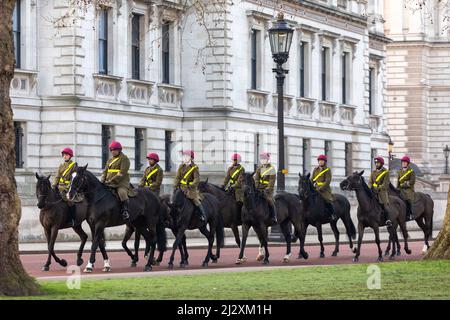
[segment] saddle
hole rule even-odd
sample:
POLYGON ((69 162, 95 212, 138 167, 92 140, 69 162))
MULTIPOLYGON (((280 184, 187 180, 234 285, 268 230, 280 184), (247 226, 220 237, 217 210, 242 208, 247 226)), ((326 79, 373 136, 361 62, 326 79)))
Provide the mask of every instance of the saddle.
MULTIPOLYGON (((134 186, 130 183, 130 189, 128 189, 128 196, 129 198, 133 198, 137 196, 137 193, 135 189, 134 190, 134 186)), ((117 191, 117 189, 115 188, 108 187, 109 191, 120 201, 117 191)))

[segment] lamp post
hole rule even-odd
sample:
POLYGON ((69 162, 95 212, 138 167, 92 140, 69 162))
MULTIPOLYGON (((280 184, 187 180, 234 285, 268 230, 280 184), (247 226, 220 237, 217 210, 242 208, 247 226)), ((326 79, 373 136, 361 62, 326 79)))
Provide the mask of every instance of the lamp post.
POLYGON ((448 145, 446 145, 443 149, 444 154, 445 158, 445 174, 448 174, 448 160, 450 153, 450 149, 448 145))
POLYGON ((289 27, 282 13, 278 13, 277 20, 272 27, 268 30, 272 56, 277 66, 272 70, 276 74, 277 84, 278 112, 278 160, 277 183, 277 191, 285 191, 285 175, 287 171, 285 168, 285 162, 284 155, 285 157, 284 136, 284 112, 283 89, 285 76, 288 72, 288 70, 283 69, 282 65, 288 60, 290 47, 291 45, 293 33, 293 29, 289 27))
MULTIPOLYGON (((278 160, 277 183, 277 192, 284 191, 285 189, 285 175, 287 171, 285 168, 285 156, 284 133, 284 104, 283 89, 285 76, 288 72, 288 70, 283 69, 282 65, 288 60, 291 43, 294 30, 290 28, 284 18, 283 13, 278 13, 277 20, 268 31, 272 55, 277 67, 272 70, 276 74, 277 84, 278 114, 278 160)), ((269 240, 283 241, 279 226, 272 226, 269 240)))
POLYGON ((391 139, 391 137, 389 137, 388 148, 388 165, 390 170, 391 164, 392 159, 393 161, 393 155, 392 155, 394 143, 393 142, 391 139))

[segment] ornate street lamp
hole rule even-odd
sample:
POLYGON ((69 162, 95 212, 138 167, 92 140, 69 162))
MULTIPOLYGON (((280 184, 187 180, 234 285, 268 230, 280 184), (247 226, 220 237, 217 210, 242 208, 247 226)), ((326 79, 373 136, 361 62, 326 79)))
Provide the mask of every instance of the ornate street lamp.
POLYGON ((285 178, 284 174, 286 174, 285 164, 284 129, 284 116, 283 89, 285 76, 288 72, 288 70, 283 69, 282 65, 288 60, 290 47, 292 42, 293 29, 289 27, 282 13, 278 13, 277 20, 269 30, 268 30, 272 56, 277 66, 272 71, 276 73, 277 85, 278 111, 278 161, 277 184, 277 191, 281 191, 285 190, 285 178))
POLYGON ((448 174, 448 160, 450 153, 450 149, 448 145, 446 145, 443 149, 444 154, 445 158, 445 174, 448 174))

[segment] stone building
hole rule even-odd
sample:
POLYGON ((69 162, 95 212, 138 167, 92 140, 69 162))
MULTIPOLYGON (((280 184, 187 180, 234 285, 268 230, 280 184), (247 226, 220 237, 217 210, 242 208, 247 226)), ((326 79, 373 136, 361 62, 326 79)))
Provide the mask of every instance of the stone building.
MULTIPOLYGON (((159 153, 162 167, 166 170, 165 191, 169 190, 179 158, 178 151, 185 147, 194 149, 201 172, 217 181, 223 176, 231 153, 241 152, 247 171, 254 169, 259 151, 268 150, 273 154, 273 163, 277 165, 277 142, 276 87, 268 36, 268 31, 281 2, 269 0, 219 1, 219 5, 204 1, 206 10, 205 21, 200 21, 196 8, 181 0, 129 1, 101 0, 83 10, 73 10, 66 0, 43 1, 18 0, 14 17, 17 68, 11 86, 11 92, 16 131, 17 179, 25 208, 22 229, 31 228, 35 225, 34 172, 52 173, 60 161, 60 150, 66 146, 74 148, 77 163, 86 164, 96 173, 100 173, 108 155, 107 145, 113 139, 119 140, 132 161, 131 172, 135 182, 145 168, 145 154, 150 151, 159 153), (61 20, 67 12, 72 14, 61 20)), ((315 164, 317 154, 328 153, 333 171, 335 188, 344 176, 356 170, 371 170, 371 157, 377 154, 387 156, 386 118, 383 112, 386 81, 385 45, 390 41, 384 36, 383 2, 378 0, 283 1, 282 10, 294 33, 289 59, 285 66, 289 71, 285 85, 285 132, 287 168, 287 186, 294 189, 300 172, 309 172, 315 164)))

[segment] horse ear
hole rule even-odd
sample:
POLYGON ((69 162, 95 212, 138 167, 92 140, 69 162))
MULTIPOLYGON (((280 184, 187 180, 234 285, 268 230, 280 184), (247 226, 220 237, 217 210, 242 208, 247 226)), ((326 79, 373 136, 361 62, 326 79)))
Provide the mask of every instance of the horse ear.
POLYGON ((309 180, 310 178, 311 173, 309 171, 308 174, 306 176, 309 180))
POLYGON ((35 175, 37 179, 37 180, 41 180, 41 178, 36 171, 35 175))
POLYGON ((298 175, 301 179, 302 176, 301 171, 300 173, 299 171, 298 175))
POLYGON ((51 175, 52 174, 49 175, 44 179, 49 180, 50 179, 51 175))
POLYGON ((363 170, 357 174, 360 176, 362 176, 364 174, 364 170, 363 170))
POLYGON ((208 181, 209 177, 208 176, 205 182, 207 185, 208 181))
POLYGON ((80 171, 82 172, 86 171, 86 170, 88 166, 88 165, 87 163, 84 167, 80 167, 80 171))

